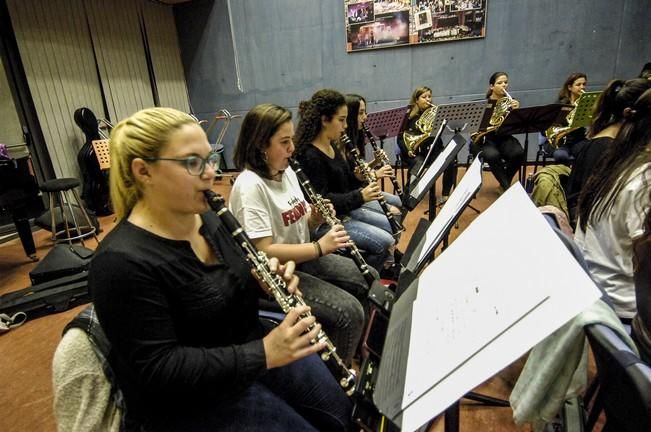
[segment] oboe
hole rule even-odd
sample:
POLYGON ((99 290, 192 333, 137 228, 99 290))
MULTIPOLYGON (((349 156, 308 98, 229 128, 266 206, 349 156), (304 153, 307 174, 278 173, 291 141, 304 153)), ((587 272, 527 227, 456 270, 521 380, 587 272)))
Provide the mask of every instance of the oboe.
MULTIPOLYGON (((316 193, 306 175, 303 171, 299 163, 294 159, 290 159, 289 163, 296 175, 303 190, 307 196, 308 200, 313 204, 329 226, 341 224, 340 220, 333 215, 326 203, 320 194, 316 193)), ((370 287, 375 280, 374 276, 371 273, 368 266, 354 242, 350 239, 349 246, 352 258, 366 281, 370 287)))
MULTIPOLYGON (((369 167, 361 156, 359 151, 352 143, 349 137, 344 133, 340 139, 351 155, 356 166, 362 174, 367 184, 371 184, 377 180, 374 172, 369 167)), ((394 236, 395 236, 404 231, 404 228, 398 220, 394 216, 389 209, 386 199, 382 195, 377 200, 383 212, 387 218, 394 236)))
MULTIPOLYGON (((254 275, 259 282, 265 285, 285 313, 298 306, 305 306, 304 299, 288 292, 286 282, 278 275, 271 272, 266 254, 255 247, 237 220, 224 204, 224 199, 219 195, 211 191, 204 191, 207 201, 212 210, 218 215, 237 243, 241 246, 254 275)), ((311 343, 325 342, 325 348, 319 355, 334 375, 340 378, 339 383, 349 396, 354 391, 355 381, 355 374, 347 368, 340 356, 336 352, 336 348, 324 331, 320 330, 316 338, 311 343)), ((312 314, 308 312, 300 317, 304 318, 312 314)), ((314 328, 315 323, 306 330, 308 331, 314 328)))
MULTIPOLYGON (((372 134, 368 128, 363 124, 363 131, 369 141, 370 144, 373 149, 375 157, 380 159, 382 166, 389 165, 390 167, 390 162, 385 152, 380 150, 372 134)), ((391 181, 394 188, 394 191, 402 200, 403 196, 403 192, 397 181, 395 177, 390 177, 390 181, 391 181)))

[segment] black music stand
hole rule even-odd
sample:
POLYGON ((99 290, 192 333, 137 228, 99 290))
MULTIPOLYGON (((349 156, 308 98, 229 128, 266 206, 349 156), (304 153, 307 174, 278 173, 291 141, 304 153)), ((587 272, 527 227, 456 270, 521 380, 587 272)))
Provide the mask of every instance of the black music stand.
POLYGON ((526 164, 528 156, 528 134, 531 133, 544 131, 554 124, 559 124, 565 121, 569 111, 574 106, 563 104, 552 104, 548 105, 528 107, 524 108, 513 109, 495 132, 496 136, 505 135, 525 134, 525 139, 524 150, 525 160, 519 171, 519 179, 523 186, 526 178, 526 164))
MULTIPOLYGON (((404 122, 409 112, 409 106, 404 106, 402 107, 369 113, 365 123, 370 132, 380 140, 380 149, 384 150, 384 139, 388 138, 397 137, 400 133, 404 122)), ((381 181, 382 190, 384 190, 384 177, 381 181)))
POLYGON ((445 146, 443 150, 435 160, 431 161, 433 155, 432 150, 434 146, 430 146, 428 153, 420 169, 410 181, 409 195, 404 206, 412 210, 420 202, 426 193, 430 190, 429 220, 433 220, 436 215, 436 208, 434 199, 435 193, 434 187, 437 177, 455 160, 458 153, 467 142, 459 132, 464 131, 470 133, 477 131, 486 109, 486 101, 468 102, 438 105, 435 117, 432 126, 432 133, 436 133, 436 140, 441 135, 444 127, 450 127, 455 133, 445 146))

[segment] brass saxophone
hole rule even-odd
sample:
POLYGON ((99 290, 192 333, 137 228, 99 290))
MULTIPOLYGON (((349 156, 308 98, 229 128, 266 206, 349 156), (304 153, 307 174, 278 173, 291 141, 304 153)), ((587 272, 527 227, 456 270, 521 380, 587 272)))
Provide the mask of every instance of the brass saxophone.
MULTIPOLYGON (((271 272, 266 254, 255 247, 248 236, 232 213, 227 208, 222 197, 212 191, 205 191, 204 194, 210 207, 219 217, 236 241, 241 247, 256 279, 267 287, 281 308, 286 313, 295 307, 307 305, 301 297, 289 293, 286 283, 280 276, 271 272)), ((342 359, 336 352, 336 348, 324 331, 320 330, 316 338, 312 343, 325 342, 325 348, 319 355, 334 375, 339 378, 339 384, 349 396, 353 393, 356 379, 354 372, 348 369, 342 359)), ((311 315, 309 312, 299 318, 304 318, 311 315)), ((315 323, 306 330, 308 331, 314 328, 315 323)))
POLYGON ((582 95, 586 92, 581 89, 581 96, 573 103, 574 107, 568 114, 566 118, 567 126, 552 126, 547 129, 544 134, 548 140, 549 144, 554 148, 558 148, 568 134, 579 128, 575 128, 569 127, 572 123, 577 107, 582 95))
POLYGON ((403 132, 403 140, 409 156, 410 158, 414 158, 416 156, 416 152, 418 148, 430 135, 433 127, 433 123, 437 112, 438 106, 429 103, 430 107, 424 111, 416 122, 415 125, 417 129, 420 133, 414 133, 407 131, 403 132))
MULTIPOLYGON (((313 204, 329 226, 339 225, 341 222, 330 210, 327 204, 320 194, 316 193, 299 163, 294 159, 290 159, 289 163, 296 175, 302 188, 306 195, 309 201, 313 204)), ((349 242, 349 246, 352 258, 368 285, 371 286, 375 280, 368 266, 356 245, 351 239, 349 242)))
POLYGON ((486 130, 473 133, 470 137, 473 143, 477 143, 481 138, 499 128, 512 109, 513 99, 505 89, 505 95, 496 101, 492 114, 489 120, 489 125, 486 130))
MULTIPOLYGON (((365 179, 366 184, 371 184, 377 180, 375 174, 361 156, 359 151, 353 144, 349 137, 344 133, 340 139, 342 143, 351 155, 351 156, 356 167, 358 168, 365 179)), ((386 199, 382 196, 377 200, 382 210, 389 222, 394 238, 406 229, 401 224, 394 216, 389 209, 386 199)))

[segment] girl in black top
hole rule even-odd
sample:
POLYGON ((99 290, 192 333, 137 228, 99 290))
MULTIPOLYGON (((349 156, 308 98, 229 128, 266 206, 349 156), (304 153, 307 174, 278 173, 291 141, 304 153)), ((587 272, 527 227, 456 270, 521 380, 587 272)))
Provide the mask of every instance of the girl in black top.
MULTIPOLYGON (((570 165, 571 157, 575 157, 581 151, 581 144, 586 136, 586 132, 585 128, 578 128, 568 133, 559 140, 557 148, 551 146, 548 141, 546 144, 548 153, 550 150, 556 163, 570 165)), ((571 74, 565 81, 559 92, 557 103, 572 105, 576 104, 579 98, 583 93, 587 84, 587 75, 581 72, 577 72, 571 74)))
MULTIPOLYGON (((348 430, 351 403, 318 357, 310 355, 324 348, 321 344, 311 344, 320 326, 306 333, 315 317, 297 319, 310 308, 300 307, 290 311, 280 325, 268 332, 257 317, 257 299, 261 291, 251 275, 240 248, 217 216, 210 211, 204 196, 216 174, 218 155, 212 153, 205 134, 193 117, 172 109, 156 108, 141 111, 119 123, 111 134, 111 197, 119 223, 100 245, 91 265, 89 283, 99 320, 112 346, 109 361, 125 397, 129 422, 150 430, 348 430)), ((281 266, 274 258, 269 265, 289 282, 289 290, 299 294, 293 261, 281 266)))
MULTIPOLYGON (((500 186, 501 191, 508 189, 511 184, 514 175, 518 172, 525 158, 524 151, 518 140, 511 135, 497 135, 494 133, 487 133, 483 138, 471 143, 471 153, 475 154, 482 153, 483 160, 488 163, 494 176, 497 180, 500 186)), ((519 102, 509 97, 507 91, 509 84, 507 72, 496 72, 489 78, 489 87, 486 96, 489 103, 494 106, 501 99, 507 97, 510 99, 510 106, 513 110, 519 107, 519 102)))

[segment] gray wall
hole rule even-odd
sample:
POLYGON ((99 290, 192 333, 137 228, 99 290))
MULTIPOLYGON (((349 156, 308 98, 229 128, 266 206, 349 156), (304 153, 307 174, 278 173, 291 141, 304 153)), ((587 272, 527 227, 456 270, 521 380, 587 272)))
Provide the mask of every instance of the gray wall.
MULTIPOLYGON (((569 73, 580 70, 588 74, 588 90, 600 90, 613 78, 629 78, 637 75, 644 63, 651 60, 651 6, 648 0, 488 0, 487 36, 483 39, 347 53, 343 0, 196 0, 174 8, 191 102, 195 113, 201 118, 211 118, 221 107, 242 115, 257 103, 273 102, 293 109, 316 90, 326 87, 362 94, 368 99, 370 112, 405 105, 414 87, 425 84, 434 90, 434 103, 471 100, 483 97, 490 74, 499 69, 510 73, 510 93, 525 106, 554 102, 559 88, 569 73)), ((240 123, 235 120, 226 137, 226 154, 231 168, 232 147, 235 143, 240 123)), ((530 136, 529 159, 535 156, 537 135, 530 136)))

